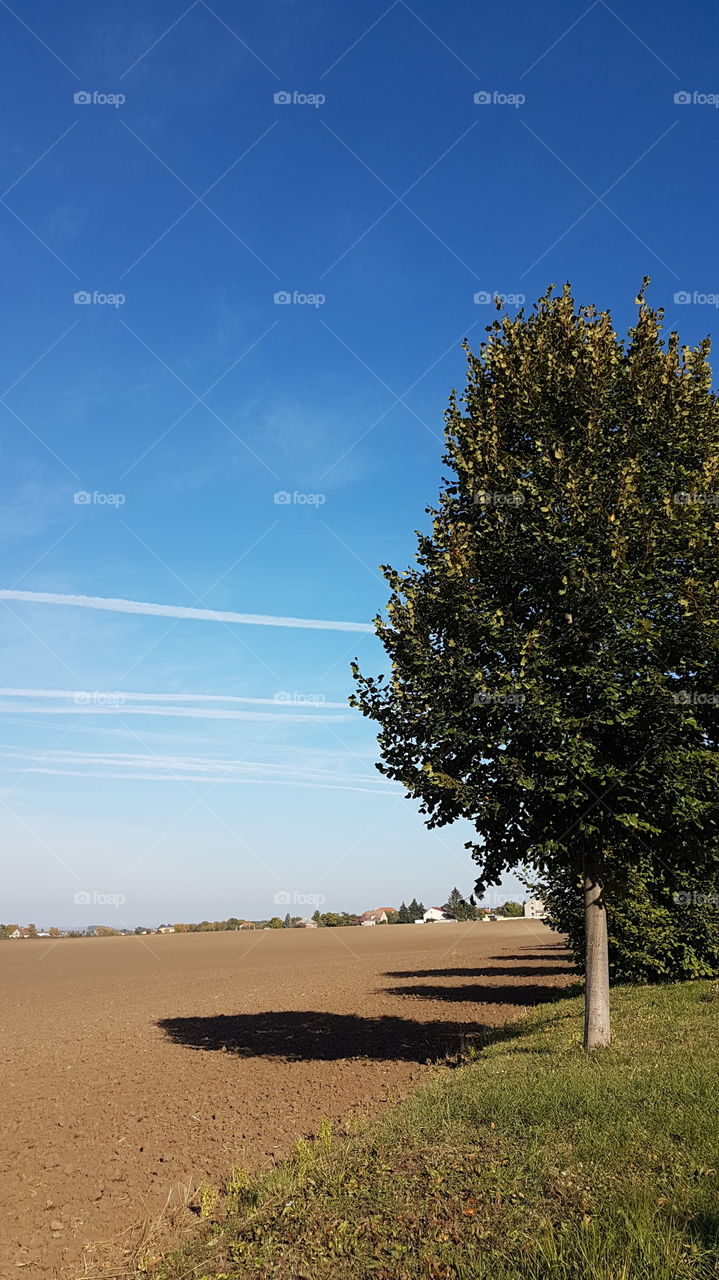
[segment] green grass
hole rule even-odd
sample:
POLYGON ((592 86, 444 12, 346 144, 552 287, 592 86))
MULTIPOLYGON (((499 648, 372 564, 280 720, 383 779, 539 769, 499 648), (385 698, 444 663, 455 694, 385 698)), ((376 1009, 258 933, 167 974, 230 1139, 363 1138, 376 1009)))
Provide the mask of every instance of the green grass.
POLYGON ((223 1219, 205 1224, 198 1239, 150 1270, 155 1280, 439 1280, 708 1280, 719 1276, 719 1078, 717 1052, 719 987, 707 981, 656 988, 623 988, 613 992, 614 1048, 588 1057, 581 1052, 581 1000, 573 999, 540 1009, 455 1070, 441 1069, 430 1084, 358 1133, 334 1135, 326 1123, 312 1142, 299 1142, 294 1158, 257 1182, 236 1170, 224 1194, 223 1219))

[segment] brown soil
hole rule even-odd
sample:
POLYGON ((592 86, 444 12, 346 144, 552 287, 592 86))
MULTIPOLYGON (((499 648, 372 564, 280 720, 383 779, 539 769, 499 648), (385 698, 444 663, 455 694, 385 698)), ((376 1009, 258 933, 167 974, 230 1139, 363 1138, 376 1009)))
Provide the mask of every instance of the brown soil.
POLYGON ((515 1019, 525 1007, 557 996, 573 978, 558 940, 542 924, 523 920, 497 923, 205 934, 4 943, 0 949, 3 1081, 0 1111, 2 1142, 0 1278, 75 1277, 104 1257, 118 1264, 134 1224, 160 1216, 171 1192, 177 1200, 205 1179, 217 1185, 235 1163, 256 1171, 287 1154, 297 1137, 314 1132, 323 1116, 341 1123, 351 1112, 369 1113, 419 1083, 437 1061, 457 1054, 462 1036, 515 1019), (104 1252, 91 1247, 109 1240, 104 1252))

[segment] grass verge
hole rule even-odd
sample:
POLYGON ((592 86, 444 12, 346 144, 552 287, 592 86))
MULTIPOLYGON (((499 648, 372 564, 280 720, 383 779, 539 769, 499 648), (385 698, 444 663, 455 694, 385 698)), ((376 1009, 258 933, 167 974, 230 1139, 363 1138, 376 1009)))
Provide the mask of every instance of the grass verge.
POLYGON ((621 988, 613 993, 614 1047, 588 1058, 581 1050, 581 1000, 573 999, 537 1010, 529 1019, 506 1030, 467 1065, 448 1071, 360 1132, 335 1135, 325 1123, 314 1140, 298 1142, 294 1158, 257 1181, 237 1169, 216 1201, 206 1194, 206 1219, 197 1240, 144 1271, 156 1280, 523 1280, 715 1280, 719 1275, 719 1092, 717 1074, 718 986, 707 981, 656 988, 621 988))

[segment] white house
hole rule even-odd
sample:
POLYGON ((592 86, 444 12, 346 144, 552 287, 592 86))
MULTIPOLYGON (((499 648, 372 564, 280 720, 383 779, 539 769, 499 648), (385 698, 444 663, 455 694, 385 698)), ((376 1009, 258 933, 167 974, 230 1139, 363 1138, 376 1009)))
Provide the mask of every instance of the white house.
POLYGON ((525 918, 536 919, 544 919, 546 915, 546 911, 544 902, 540 900, 531 900, 524 903, 523 911, 525 918))
POLYGON ((445 912, 442 908, 436 907, 430 907, 424 914, 424 923, 432 922, 439 923, 456 923, 455 917, 445 912))

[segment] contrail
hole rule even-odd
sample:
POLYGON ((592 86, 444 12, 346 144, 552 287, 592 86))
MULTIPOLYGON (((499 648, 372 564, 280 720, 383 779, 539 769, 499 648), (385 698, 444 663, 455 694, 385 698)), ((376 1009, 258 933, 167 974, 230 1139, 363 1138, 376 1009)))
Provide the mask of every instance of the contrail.
POLYGON ((375 627, 368 623, 283 617, 232 612, 110 598, 8 589, 0 589, 0 599, 23 602, 70 606, 121 613, 158 616, 263 626, 372 633, 375 627))
POLYGON ((291 724, 324 723, 349 718, 336 713, 326 714, 305 713, 284 715, 280 712, 221 709, 216 707, 176 706, 165 704, 152 704, 90 703, 75 705, 18 705, 13 702, 0 702, 0 715, 9 712, 21 715, 36 715, 40 716, 61 715, 83 716, 90 715, 114 715, 120 717, 132 715, 154 717, 239 721, 264 722, 291 724))
POLYGON ((321 695, 281 692, 272 697, 253 697, 233 695, 188 693, 183 692, 169 693, 114 691, 82 691, 76 690, 0 687, 0 696, 22 699, 40 698, 71 701, 77 706, 90 705, 107 706, 114 710, 128 702, 168 704, 185 703, 219 703, 246 704, 279 708, 290 711, 317 708, 348 711, 348 701, 340 702, 328 701, 321 695))

